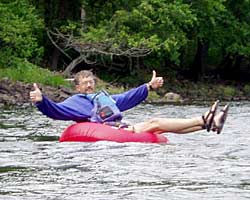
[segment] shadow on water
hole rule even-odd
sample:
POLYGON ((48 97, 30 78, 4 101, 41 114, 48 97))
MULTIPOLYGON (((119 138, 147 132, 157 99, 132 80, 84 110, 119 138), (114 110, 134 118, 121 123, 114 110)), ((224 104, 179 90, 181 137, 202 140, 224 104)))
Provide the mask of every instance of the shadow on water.
POLYGON ((37 135, 33 135, 31 136, 27 136, 27 139, 38 142, 41 141, 58 141, 59 140, 59 136, 49 136, 37 135))
POLYGON ((58 131, 62 130, 60 123, 60 127, 55 124, 49 119, 45 118, 33 107, 28 106, 24 106, 19 108, 17 107, 0 107, 0 141, 21 141, 30 140, 35 142, 44 141, 58 141, 59 137, 58 131))
POLYGON ((59 140, 59 136, 39 136, 34 135, 30 136, 19 137, 13 136, 7 136, 3 138, 0 137, 0 142, 13 141, 23 141, 30 140, 36 142, 54 141, 58 141, 59 140))
POLYGON ((23 171, 28 169, 29 168, 14 166, 0 166, 0 173, 3 173, 17 171, 23 171))
POLYGON ((17 128, 25 128, 25 125, 17 124, 8 124, 0 123, 0 129, 4 129, 17 128))

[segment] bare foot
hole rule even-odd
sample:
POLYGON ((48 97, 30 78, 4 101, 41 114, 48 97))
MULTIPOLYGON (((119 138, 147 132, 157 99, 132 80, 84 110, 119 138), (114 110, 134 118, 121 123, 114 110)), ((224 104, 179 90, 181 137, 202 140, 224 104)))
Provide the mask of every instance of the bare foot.
POLYGON ((209 132, 212 126, 214 119, 216 111, 217 111, 219 100, 217 100, 217 102, 216 100, 212 106, 211 106, 210 110, 205 113, 202 117, 203 123, 202 127, 205 129, 207 129, 208 133, 209 132))
POLYGON ((217 131, 217 134, 220 134, 224 126, 224 124, 226 120, 228 113, 229 107, 228 103, 227 105, 225 105, 223 109, 214 117, 212 129, 213 131, 217 131))

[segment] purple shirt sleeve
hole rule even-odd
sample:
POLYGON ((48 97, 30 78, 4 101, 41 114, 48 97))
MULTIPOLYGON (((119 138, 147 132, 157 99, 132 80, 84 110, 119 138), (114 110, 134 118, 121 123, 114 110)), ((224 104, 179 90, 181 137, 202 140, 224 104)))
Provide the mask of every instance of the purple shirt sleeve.
POLYGON ((36 105, 39 110, 45 115, 53 119, 62 120, 72 120, 77 122, 86 121, 87 121, 91 114, 91 111, 93 107, 92 103, 83 96, 85 95, 78 94, 71 97, 60 103, 56 103, 52 101, 44 96, 42 102, 37 103, 36 105))
POLYGON ((117 107, 119 108, 122 113, 124 111, 130 109, 134 107, 146 99, 148 95, 148 90, 146 84, 144 84, 136 88, 134 88, 128 91, 121 94, 112 95, 112 97, 116 102, 117 107))

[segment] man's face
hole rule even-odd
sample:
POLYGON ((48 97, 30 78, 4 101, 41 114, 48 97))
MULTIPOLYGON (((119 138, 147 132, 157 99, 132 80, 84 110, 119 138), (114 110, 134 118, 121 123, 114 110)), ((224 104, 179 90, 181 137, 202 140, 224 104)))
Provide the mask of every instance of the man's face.
POLYGON ((95 92, 95 82, 93 77, 90 77, 82 78, 80 76, 79 83, 80 84, 76 85, 76 90, 80 93, 87 94, 91 94, 95 92))

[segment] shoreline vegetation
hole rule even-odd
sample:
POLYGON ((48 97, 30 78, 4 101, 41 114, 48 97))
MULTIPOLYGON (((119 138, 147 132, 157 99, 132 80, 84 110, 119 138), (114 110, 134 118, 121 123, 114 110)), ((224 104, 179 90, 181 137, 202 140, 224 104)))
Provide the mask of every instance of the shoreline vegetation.
POLYGON ((44 89, 44 94, 57 101, 61 100, 71 94, 72 87, 67 78, 71 78, 70 75, 82 69, 92 69, 100 79, 100 88, 105 87, 109 93, 118 93, 149 81, 152 75, 152 69, 156 70, 158 76, 163 76, 165 80, 164 87, 157 91, 150 92, 147 102, 154 103, 199 103, 210 102, 219 99, 223 101, 233 101, 250 100, 250 26, 249 1, 216 1, 212 0, 202 1, 153 1, 144 0, 134 1, 79 1, 38 1, 21 0, 17 1, 0 1, 0 56, 0 104, 9 105, 15 105, 29 102, 28 94, 32 88, 32 83, 36 82, 44 89))
POLYGON ((61 100, 58 96, 66 96, 66 91, 59 95, 56 90, 64 91, 70 89, 70 83, 65 81, 71 74, 83 69, 93 69, 104 85, 99 87, 107 86, 110 93, 122 92, 150 80, 153 68, 161 76, 165 78, 164 87, 157 91, 150 92, 148 102, 162 103, 169 102, 176 102, 180 103, 209 101, 217 99, 228 101, 250 100, 250 22, 249 1, 216 1, 212 0, 202 1, 150 1, 146 0, 132 1, 74 1, 40 1, 21 0, 17 1, 0 1, 0 80, 4 78, 0 90, 0 101, 4 104, 16 104, 29 101, 27 94, 32 87, 33 81, 46 88, 51 85, 53 89, 44 90, 44 94, 49 93, 54 98, 61 100))
MULTIPOLYGON (((2 69, 0 75, 0 105, 5 105, 10 106, 30 104, 29 97, 29 93, 33 88, 33 84, 34 82, 38 83, 45 95, 57 102, 62 101, 75 93, 72 83, 57 72, 52 72, 46 69, 35 67, 29 67, 24 70, 10 69, 11 68, 2 69)), ((222 101, 250 101, 250 84, 238 84, 231 82, 211 80, 210 82, 200 82, 196 83, 186 80, 170 80, 166 79, 162 89, 155 91, 151 91, 147 100, 145 101, 148 103, 167 103, 184 104, 208 102, 218 99, 222 101)), ((115 83, 99 79, 97 85, 97 89, 105 88, 111 94, 123 92, 142 83, 135 83, 128 87, 121 86, 118 81, 115 83)))

